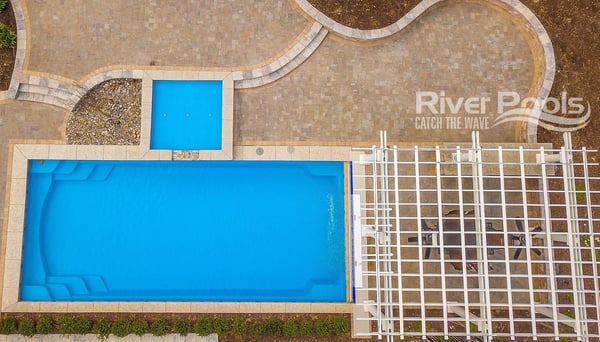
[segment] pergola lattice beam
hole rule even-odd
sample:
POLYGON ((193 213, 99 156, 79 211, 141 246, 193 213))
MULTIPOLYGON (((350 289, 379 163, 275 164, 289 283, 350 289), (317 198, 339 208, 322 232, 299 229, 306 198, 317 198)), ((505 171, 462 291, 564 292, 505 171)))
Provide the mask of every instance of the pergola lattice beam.
POLYGON ((558 150, 541 146, 503 146, 484 147, 479 141, 479 134, 474 132, 471 146, 436 147, 388 147, 386 133, 381 132, 379 146, 356 150, 362 152, 353 171, 353 207, 354 257, 357 304, 371 313, 356 320, 376 323, 377 330, 361 333, 391 340, 393 336, 440 336, 447 338, 454 336, 479 337, 489 340, 498 335, 513 339, 521 337, 572 337, 583 339, 600 336, 597 246, 600 236, 593 227, 597 222, 592 213, 600 206, 590 201, 599 192, 590 188, 596 179, 589 176, 588 167, 597 165, 589 162, 586 149, 573 150, 569 135, 565 133, 565 146, 558 150), (443 213, 456 208, 453 219, 458 226, 458 241, 450 236, 448 219, 443 213), (585 204, 578 199, 576 182, 585 184, 585 204), (523 249, 522 259, 516 261, 512 255, 519 248, 523 249), (426 230, 426 219, 436 223, 436 229, 426 230), (532 258, 533 249, 543 251, 543 258, 532 258), (406 233, 416 236, 416 243, 407 243, 406 233), (558 165, 563 175, 555 175, 549 171, 558 165), (427 259, 426 249, 438 251, 434 257, 427 259), (530 224, 540 225, 535 234, 529 231, 530 224), (408 317, 405 310, 416 310, 417 317, 408 317), (525 231, 513 231, 520 220, 525 231), (562 189, 556 189, 550 181, 561 184, 562 189), (583 176, 577 176, 576 169, 583 170, 583 176), (578 210, 586 212, 583 220, 578 210), (581 245, 584 238, 590 246, 581 245), (574 299, 570 305, 564 298, 574 299), (545 244, 533 247, 540 240, 545 244))

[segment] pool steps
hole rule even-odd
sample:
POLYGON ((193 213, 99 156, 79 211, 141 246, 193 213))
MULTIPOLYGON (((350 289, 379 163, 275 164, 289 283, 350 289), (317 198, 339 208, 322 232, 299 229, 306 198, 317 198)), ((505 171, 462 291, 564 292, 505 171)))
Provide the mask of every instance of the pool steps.
MULTIPOLYGON (((102 181, 106 180, 114 168, 108 165, 97 165, 77 163, 70 161, 61 161, 49 167, 40 166, 39 168, 32 168, 32 173, 54 173, 54 180, 62 180, 81 181, 85 180, 96 181, 102 181)), ((47 161, 46 163, 51 163, 47 161)))
POLYGON ((93 275, 79 276, 47 276, 47 285, 33 285, 23 286, 22 291, 23 291, 22 296, 26 299, 30 296, 37 298, 40 300, 71 300, 78 295, 86 295, 92 293, 107 293, 108 290, 102 277, 93 275))
POLYGON ((46 103, 58 106, 67 110, 72 110, 80 99, 88 90, 69 82, 49 77, 29 76, 25 76, 19 83, 16 95, 16 99, 20 100, 46 103))

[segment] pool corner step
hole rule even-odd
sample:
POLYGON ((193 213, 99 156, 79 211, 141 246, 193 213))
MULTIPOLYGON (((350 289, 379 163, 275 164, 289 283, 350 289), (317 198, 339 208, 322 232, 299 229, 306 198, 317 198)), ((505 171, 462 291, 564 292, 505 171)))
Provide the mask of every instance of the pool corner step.
POLYGON ((48 276, 47 281, 48 285, 52 285, 55 286, 55 290, 61 290, 60 287, 61 286, 65 287, 68 291, 70 298, 70 294, 79 295, 89 294, 89 289, 85 282, 81 277, 73 276, 48 276))
POLYGON ((87 286, 87 287, 91 293, 104 293, 108 292, 108 289, 105 283, 103 278, 101 276, 91 275, 85 275, 87 276, 82 276, 83 280, 87 286))

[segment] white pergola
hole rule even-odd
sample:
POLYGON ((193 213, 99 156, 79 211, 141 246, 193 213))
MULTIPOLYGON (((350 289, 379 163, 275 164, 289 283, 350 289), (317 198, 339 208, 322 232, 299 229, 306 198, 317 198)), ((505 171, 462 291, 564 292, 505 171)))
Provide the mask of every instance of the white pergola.
POLYGON ((353 279, 355 300, 354 336, 378 336, 389 341, 411 337, 446 339, 468 338, 490 341, 495 338, 510 340, 527 339, 557 340, 561 338, 588 340, 600 337, 600 292, 598 278, 600 263, 600 227, 593 228, 598 222, 599 203, 598 179, 589 176, 593 151, 572 148, 570 134, 564 133, 564 147, 556 148, 542 144, 481 144, 477 132, 472 133, 472 144, 432 146, 388 146, 386 132, 381 132, 380 146, 355 150, 357 158, 352 164, 353 279))

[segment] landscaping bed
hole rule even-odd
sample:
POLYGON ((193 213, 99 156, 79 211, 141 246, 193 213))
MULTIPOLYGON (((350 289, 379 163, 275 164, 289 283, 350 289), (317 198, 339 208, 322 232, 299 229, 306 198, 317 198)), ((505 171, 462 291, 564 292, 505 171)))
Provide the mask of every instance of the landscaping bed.
MULTIPOLYGON (((4 48, 0 48, 0 90, 7 90, 9 86, 13 71, 14 67, 16 52, 16 47, 10 48, 9 46, 4 48)), ((4 10, 0 11, 0 24, 4 24, 14 32, 16 32, 16 25, 15 18, 11 4, 8 1, 4 10)), ((0 5, 2 2, 0 0, 0 5)))
POLYGON ((350 315, 271 314, 207 315, 173 314, 75 314, 69 315, 47 314, 43 315, 25 314, 18 314, 3 318, 0 322, 0 335, 19 334, 25 336, 56 334, 60 335, 95 334, 100 339, 105 339, 112 335, 120 337, 149 334, 160 336, 172 333, 181 335, 196 334, 200 336, 207 336, 214 333, 219 335, 219 341, 288 341, 296 339, 304 341, 345 341, 349 340, 350 324, 350 315))

